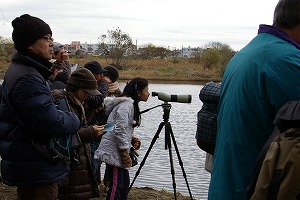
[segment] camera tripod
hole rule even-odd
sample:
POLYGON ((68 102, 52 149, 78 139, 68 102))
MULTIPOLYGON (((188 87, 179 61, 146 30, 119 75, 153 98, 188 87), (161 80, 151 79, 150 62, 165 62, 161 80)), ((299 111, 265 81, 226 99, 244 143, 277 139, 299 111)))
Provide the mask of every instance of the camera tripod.
POLYGON ((172 105, 167 102, 165 102, 161 105, 159 105, 146 110, 141 112, 142 113, 146 112, 152 109, 157 107, 162 106, 164 112, 163 117, 164 121, 160 123, 160 124, 155 135, 152 140, 150 145, 142 161, 129 188, 129 190, 130 190, 140 172, 140 171, 144 165, 147 158, 160 133, 163 128, 164 126, 165 128, 165 150, 169 149, 169 153, 171 172, 173 185, 174 195, 175 200, 177 200, 176 193, 176 188, 175 175, 173 159, 171 147, 171 138, 174 145, 178 159, 187 187, 191 199, 193 199, 187 179, 186 175, 178 148, 175 139, 169 120, 169 115, 171 107, 171 106, 172 105))

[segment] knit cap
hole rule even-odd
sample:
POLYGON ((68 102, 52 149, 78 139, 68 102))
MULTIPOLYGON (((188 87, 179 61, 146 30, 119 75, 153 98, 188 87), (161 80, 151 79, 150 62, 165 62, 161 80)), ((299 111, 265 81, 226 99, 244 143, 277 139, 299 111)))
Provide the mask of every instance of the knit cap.
POLYGON ((36 17, 32 16, 28 14, 24 14, 19 17, 15 18, 12 22, 13 30, 12 34, 12 38, 14 42, 15 49, 18 51, 25 51, 28 46, 29 46, 39 39, 48 34, 52 36, 52 32, 51 29, 48 24, 47 24, 42 20, 36 17))
POLYGON ((118 69, 112 66, 103 67, 105 68, 103 69, 107 71, 105 73, 104 71, 104 76, 106 76, 110 78, 113 84, 113 82, 116 82, 119 78, 119 74, 118 69))
POLYGON ((92 95, 100 95, 100 93, 97 89, 97 82, 93 74, 87 69, 83 68, 79 68, 73 72, 67 82, 67 84, 70 84, 82 89, 92 95))
POLYGON ((107 70, 105 70, 101 67, 100 63, 99 63, 96 61, 89 61, 91 62, 87 62, 84 66, 84 68, 85 68, 89 70, 94 74, 101 74, 105 72, 107 70))

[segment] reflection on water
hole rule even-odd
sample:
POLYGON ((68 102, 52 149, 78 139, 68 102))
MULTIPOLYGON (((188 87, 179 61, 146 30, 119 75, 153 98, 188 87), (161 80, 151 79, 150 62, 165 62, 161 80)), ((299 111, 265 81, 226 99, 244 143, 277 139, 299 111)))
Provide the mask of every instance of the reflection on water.
MULTIPOLYGON (((207 199, 207 195, 210 178, 210 174, 204 170, 205 152, 199 149, 196 143, 195 138, 197 118, 197 113, 202 105, 198 95, 202 85, 176 84, 155 84, 150 82, 149 88, 151 92, 163 92, 169 94, 188 94, 192 95, 192 103, 183 103, 169 102, 171 106, 169 118, 181 159, 183 163, 183 166, 192 195, 197 199, 207 199)), ((133 187, 152 187, 159 190, 164 189, 173 192, 173 187, 169 155, 169 151, 165 149, 165 131, 163 128, 149 153, 144 165, 141 169, 134 183, 133 187)), ((131 181, 135 176, 137 171, 149 147, 152 142, 159 125, 163 120, 164 109, 160 106, 142 114, 142 123, 140 127, 136 129, 135 134, 140 138, 142 145, 139 151, 139 164, 130 170, 131 181)), ((182 172, 173 143, 172 144, 172 154, 174 165, 175 173, 176 191, 189 196, 187 185, 182 172)), ((150 96, 148 101, 140 103, 141 111, 165 103, 157 98, 150 96)), ((121 84, 122 89, 125 84, 121 84)))

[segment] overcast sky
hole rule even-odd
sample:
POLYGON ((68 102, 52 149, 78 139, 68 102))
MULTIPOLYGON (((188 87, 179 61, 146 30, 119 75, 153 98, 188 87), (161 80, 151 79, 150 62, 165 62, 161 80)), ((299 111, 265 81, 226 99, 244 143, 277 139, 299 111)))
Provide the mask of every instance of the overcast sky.
POLYGON ((276 0, 168 0, 63 0, 59 1, 55 0, 1 0, 0 9, 0 36, 7 37, 11 37, 12 30, 11 21, 16 17, 26 13, 40 18, 50 25, 55 41, 68 45, 72 41, 79 41, 82 43, 97 43, 100 35, 107 33, 107 30, 112 30, 119 27, 125 33, 127 33, 138 46, 151 43, 157 46, 161 46, 173 48, 189 47, 200 47, 210 42, 219 42, 227 44, 235 50, 239 50, 244 46, 256 35, 259 24, 272 24, 273 14, 274 9, 278 1, 276 0))

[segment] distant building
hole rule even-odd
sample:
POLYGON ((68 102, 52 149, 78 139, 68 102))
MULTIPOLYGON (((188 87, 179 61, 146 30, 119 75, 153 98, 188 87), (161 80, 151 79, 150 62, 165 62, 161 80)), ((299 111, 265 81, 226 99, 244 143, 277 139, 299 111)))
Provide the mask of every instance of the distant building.
POLYGON ((64 46, 65 50, 69 51, 70 53, 70 55, 75 55, 75 52, 80 49, 81 49, 80 41, 72 41, 71 44, 65 44, 64 46))
POLYGON ((202 49, 197 47, 198 48, 191 48, 190 46, 188 47, 182 47, 180 51, 179 57, 184 58, 189 58, 194 57, 194 55, 200 51, 202 51, 202 49))
POLYGON ((98 51, 99 53, 99 44, 92 44, 85 43, 81 44, 81 47, 87 50, 88 54, 97 54, 98 51))
MULTIPOLYGON (((114 45, 112 44, 108 45, 108 49, 103 49, 99 49, 100 45, 98 43, 90 44, 92 43, 88 44, 87 42, 83 43, 80 43, 80 41, 72 41, 71 44, 65 44, 65 49, 70 52, 71 55, 75 55, 78 50, 82 51, 86 51, 87 54, 96 55, 102 55, 108 50, 108 51, 114 48, 114 45)), ((177 57, 184 58, 189 58, 194 57, 194 55, 198 53, 203 51, 204 50, 198 47, 192 47, 188 46, 190 47, 183 47, 180 49, 176 49, 172 51, 175 55, 176 52, 177 57)), ((137 49, 135 50, 130 50, 130 52, 126 52, 124 56, 134 53, 138 55, 140 50, 141 49, 137 49)))

